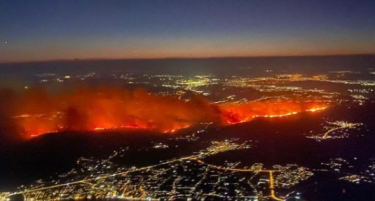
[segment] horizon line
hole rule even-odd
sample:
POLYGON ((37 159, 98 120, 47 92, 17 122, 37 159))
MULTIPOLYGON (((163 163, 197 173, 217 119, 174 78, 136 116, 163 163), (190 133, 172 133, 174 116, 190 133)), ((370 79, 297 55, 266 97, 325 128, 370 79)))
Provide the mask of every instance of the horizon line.
POLYGON ((1 62, 0 60, 0 65, 7 64, 19 64, 40 63, 63 62, 89 61, 104 61, 127 60, 170 60, 177 59, 175 60, 192 59, 230 59, 253 58, 272 58, 295 57, 329 57, 352 56, 375 56, 375 53, 361 53, 357 54, 334 54, 318 55, 312 54, 314 55, 276 55, 272 56, 268 55, 260 56, 223 56, 201 57, 156 57, 134 58, 88 58, 60 59, 39 60, 21 61, 17 61, 1 62))

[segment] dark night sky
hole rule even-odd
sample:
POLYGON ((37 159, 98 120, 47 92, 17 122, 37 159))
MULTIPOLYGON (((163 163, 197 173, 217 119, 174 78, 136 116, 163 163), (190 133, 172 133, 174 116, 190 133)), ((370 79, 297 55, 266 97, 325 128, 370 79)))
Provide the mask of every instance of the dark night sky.
POLYGON ((369 0, 227 0, 163 0, 116 0, 105 1, 89 0, 0 0, 0 62, 64 59, 117 58, 153 58, 176 57, 208 57, 241 56, 316 55, 341 54, 375 54, 375 0, 369 0))

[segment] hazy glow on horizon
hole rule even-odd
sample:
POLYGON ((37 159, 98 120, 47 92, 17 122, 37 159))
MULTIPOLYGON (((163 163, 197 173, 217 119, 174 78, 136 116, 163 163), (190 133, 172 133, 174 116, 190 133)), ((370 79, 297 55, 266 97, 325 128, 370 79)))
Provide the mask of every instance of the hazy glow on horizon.
POLYGON ((351 0, 334 1, 310 0, 302 1, 296 0, 274 1, 267 0, 261 1, 252 0, 246 1, 156 1, 40 1, 36 2, 26 1, 0 1, 0 42, 0 62, 65 59, 128 58, 202 57, 263 56, 329 55, 336 54, 375 54, 375 17, 372 12, 375 8, 375 2, 370 0, 357 1, 351 0))

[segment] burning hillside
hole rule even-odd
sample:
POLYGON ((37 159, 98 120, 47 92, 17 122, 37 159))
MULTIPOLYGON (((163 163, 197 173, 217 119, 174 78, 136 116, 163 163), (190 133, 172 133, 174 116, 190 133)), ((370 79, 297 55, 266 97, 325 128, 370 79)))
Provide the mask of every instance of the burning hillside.
POLYGON ((199 123, 205 123, 212 122, 217 125, 227 125, 250 121, 255 118, 262 117, 280 117, 294 114, 305 111, 315 111, 324 109, 326 105, 311 101, 279 101, 275 100, 269 101, 249 102, 240 104, 230 103, 218 105, 211 103, 202 96, 195 96, 187 101, 174 96, 159 96, 151 94, 141 88, 133 91, 102 87, 104 88, 79 88, 67 93, 52 96, 39 89, 32 89, 23 94, 7 93, 1 94, 3 112, 2 116, 8 116, 16 126, 19 133, 28 138, 46 133, 68 130, 86 130, 90 131, 112 129, 141 129, 157 131, 161 133, 172 133, 177 130, 199 123))

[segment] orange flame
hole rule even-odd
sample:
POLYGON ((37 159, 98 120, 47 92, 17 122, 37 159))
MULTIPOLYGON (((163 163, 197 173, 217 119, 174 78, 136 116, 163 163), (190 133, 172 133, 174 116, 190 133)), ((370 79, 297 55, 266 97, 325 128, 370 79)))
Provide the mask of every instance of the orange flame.
POLYGON ((229 124, 234 124, 246 122, 253 120, 255 118, 272 118, 283 117, 297 114, 303 112, 314 112, 323 110, 327 108, 327 106, 322 104, 310 103, 304 103, 292 101, 263 101, 261 102, 249 102, 241 104, 228 104, 221 107, 222 112, 225 119, 225 123, 229 124))

